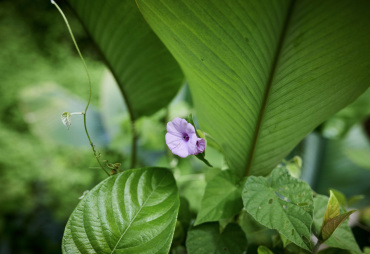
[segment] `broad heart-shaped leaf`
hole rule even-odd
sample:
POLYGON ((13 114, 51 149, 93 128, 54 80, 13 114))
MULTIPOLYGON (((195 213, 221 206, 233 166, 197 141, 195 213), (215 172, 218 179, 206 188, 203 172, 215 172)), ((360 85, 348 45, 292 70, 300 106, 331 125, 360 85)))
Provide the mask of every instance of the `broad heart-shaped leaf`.
MULTIPOLYGON (((329 239, 325 241, 325 244, 332 247, 349 250, 355 253, 362 253, 358 246, 356 241, 347 222, 344 222, 336 229, 329 239)), ((321 227, 328 202, 329 198, 325 196, 321 195, 317 195, 314 199, 314 204, 315 208, 314 213, 314 219, 313 223, 316 234, 321 231, 321 227)))
POLYGON ((254 219, 263 225, 269 228, 278 230, 280 234, 285 236, 290 241, 305 249, 310 250, 311 225, 313 220, 313 203, 312 190, 308 184, 290 176, 287 170, 282 167, 278 167, 273 171, 269 177, 261 177, 249 176, 245 184, 242 195, 244 207, 248 213, 252 215, 254 219))
POLYGON ((208 182, 203 197, 200 210, 195 221, 194 226, 205 222, 216 221, 223 219, 229 218, 240 212, 243 206, 243 203, 241 198, 241 194, 243 186, 238 177, 231 170, 221 171, 208 182))
POLYGON ((179 206, 179 199, 176 184, 172 175, 168 170, 161 168, 144 168, 124 171, 124 172, 110 177, 99 184, 84 197, 70 217, 65 230, 62 247, 63 253, 168 253, 169 251, 175 227, 179 206))
POLYGON ((247 240, 244 233, 238 224, 232 223, 228 224, 224 230, 220 234, 220 226, 218 222, 213 222, 209 223, 206 223, 192 228, 188 233, 186 244, 187 250, 189 254, 220 254, 218 253, 234 254, 245 253, 247 245, 247 240))
POLYGON ((215 138, 224 149, 231 168, 236 169, 239 175, 267 175, 296 144, 317 126, 330 116, 351 102, 368 88, 370 81, 370 31, 368 27, 370 19, 370 2, 366 0, 354 1, 289 0, 273 1, 269 0, 249 1, 236 0, 232 1, 218 0, 210 1, 188 0, 136 0, 141 11, 148 22, 180 64, 189 83, 201 129, 215 138))
POLYGON ((132 119, 136 119, 144 115, 150 115, 169 103, 175 95, 183 81, 183 74, 178 64, 163 44, 153 32, 145 21, 137 8, 134 0, 111 0, 107 1, 103 0, 67 0, 92 38, 104 59, 116 79, 124 98, 132 119))

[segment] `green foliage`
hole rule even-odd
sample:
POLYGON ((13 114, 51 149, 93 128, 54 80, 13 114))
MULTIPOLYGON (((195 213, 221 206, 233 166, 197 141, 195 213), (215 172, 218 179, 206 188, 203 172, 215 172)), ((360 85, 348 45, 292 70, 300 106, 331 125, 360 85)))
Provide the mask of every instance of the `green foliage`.
MULTIPOLYGON (((42 246, 45 253, 55 253, 43 239, 50 232, 58 242, 67 216, 77 204, 79 196, 82 200, 72 214, 65 230, 63 251, 72 253, 153 252, 178 254, 191 253, 308 253, 312 219, 316 236, 332 247, 322 253, 360 252, 346 220, 351 212, 345 212, 340 206, 349 206, 360 199, 360 195, 347 199, 341 192, 333 190, 329 204, 326 197, 318 196, 312 201, 312 192, 308 185, 290 176, 300 177, 302 161, 297 155, 291 160, 282 160, 303 137, 331 115, 352 101, 368 87, 369 74, 370 34, 366 29, 370 16, 368 3, 362 0, 355 3, 311 0, 255 1, 201 1, 189 0, 167 1, 136 1, 68 0, 71 8, 80 19, 101 53, 96 55, 80 25, 72 18, 71 23, 92 74, 93 86, 93 104, 88 119, 88 128, 94 142, 107 160, 122 163, 123 173, 111 177, 89 190, 104 177, 96 170, 91 152, 83 148, 88 144, 83 127, 82 118, 71 113, 84 110, 88 89, 82 67, 74 51, 63 23, 50 4, 20 0, 16 7, 10 0, 0 1, 0 34, 5 34, 0 41, 0 68, 3 72, 0 99, 0 205, 0 248, 17 253, 35 252, 35 246, 42 246), (209 169, 194 156, 183 159, 175 158, 166 147, 164 137, 166 123, 175 117, 184 117, 195 112, 194 121, 203 128, 196 133, 208 141, 206 153, 197 156, 214 169, 209 169), (127 170, 131 140, 138 140, 138 166, 157 165, 172 169, 154 168, 127 170), (113 75, 105 75, 98 95, 98 86, 104 71, 103 65, 94 59, 103 57, 113 75), (185 72, 192 94, 186 85, 169 105, 184 78, 177 61, 185 72), (60 121, 60 114, 66 110, 72 114, 65 114, 65 123, 73 122, 68 132, 60 121), (267 175, 280 160, 283 165, 266 178, 256 176, 267 175), (47 229, 40 235, 40 223, 47 229), (247 183, 240 179, 249 174, 247 183), (101 107, 96 103, 100 97, 101 107)), ((369 155, 370 147, 364 131, 357 126, 349 128, 370 114, 367 91, 362 97, 318 128, 316 134, 343 140, 320 140, 316 158, 302 156, 305 163, 321 166, 313 189, 326 193, 329 188, 335 187, 347 195, 368 194, 369 155)), ((369 224, 368 211, 363 210, 360 223, 369 224)), ((296 154, 303 144, 287 157, 291 158, 296 154)))
POLYGON ((330 196, 325 214, 324 213, 323 221, 321 229, 320 236, 319 236, 321 241, 326 241, 335 231, 345 220, 349 218, 349 217, 355 210, 350 211, 340 214, 340 204, 335 194, 331 191, 330 192, 330 196))
POLYGON ((211 179, 207 184, 202 200, 201 207, 194 225, 197 225, 205 222, 216 221, 223 219, 229 218, 235 215, 240 212, 243 206, 241 195, 242 190, 244 181, 240 182, 239 178, 230 170, 220 172, 211 179))
POLYGON ((290 176, 287 170, 282 167, 277 167, 268 178, 251 176, 247 180, 244 186, 242 196, 245 210, 249 213, 261 224, 269 228, 276 229, 289 240, 301 247, 308 250, 311 249, 310 243, 311 231, 311 226, 313 218, 313 204, 312 191, 308 184, 290 176))
MULTIPOLYGON (((361 253, 359 248, 354 237, 348 224, 348 222, 343 222, 325 242, 326 245, 333 247, 352 251, 355 253, 361 253)), ((326 207, 328 203, 329 199, 328 197, 321 195, 317 195, 314 199, 314 204, 315 208, 314 213, 314 219, 313 223, 314 229, 318 235, 319 232, 321 232, 321 228, 323 221, 324 216, 326 212, 326 207)))
POLYGON ((323 124, 322 129, 322 133, 325 137, 335 139, 340 139, 344 137, 353 126, 359 122, 363 121, 370 113, 370 88, 365 93, 360 96, 356 101, 345 108, 330 118, 323 124))
POLYGON ((189 83, 202 130, 212 135, 224 149, 230 168, 234 169, 238 175, 266 175, 311 131, 331 115, 350 103, 368 88, 370 48, 368 46, 370 35, 367 31, 369 3, 368 1, 296 1, 234 1, 226 3, 221 0, 206 3, 194 0, 170 1, 149 1, 137 0, 138 5, 145 18, 180 64, 189 83))
POLYGON ((107 2, 103 0, 97 0, 92 4, 88 1, 68 0, 71 6, 78 16, 91 36, 116 79, 124 98, 132 119, 137 119, 142 116, 152 114, 168 104, 176 94, 183 81, 183 75, 178 65, 171 55, 162 43, 152 31, 141 15, 136 6, 134 1, 121 1, 117 0, 107 2), (95 18, 99 16, 99 23, 95 18))
MULTIPOLYGON (((369 186, 370 171, 357 165, 347 155, 347 151, 355 151, 361 149, 367 149, 369 146, 368 138, 365 131, 361 126, 357 124, 350 129, 343 139, 338 140, 328 139, 323 139, 323 151, 321 151, 321 156, 320 163, 317 168, 317 175, 316 177, 317 181, 314 185, 314 190, 321 194, 328 193, 328 190, 333 188, 342 192, 349 197, 362 194, 369 198, 370 193, 369 186)), ((368 203, 369 199, 368 198, 361 203, 364 204, 368 203)), ((362 159, 367 160, 369 156, 366 156, 362 159)))
POLYGON ((128 170, 122 173, 108 178, 98 185, 84 197, 69 219, 63 239, 63 253, 88 253, 92 252, 103 253, 112 253, 116 251, 135 253, 168 253, 174 232, 179 205, 179 200, 175 181, 172 175, 168 170, 160 168, 143 168, 141 169, 128 170))
POLYGON ((258 254, 274 254, 270 249, 262 245, 258 247, 258 254))
POLYGON ((187 240, 186 244, 187 250, 189 254, 217 254, 221 253, 236 254, 245 253, 247 241, 244 233, 238 225, 233 223, 228 224, 220 233, 220 226, 218 222, 213 222, 211 223, 205 223, 201 225, 194 227, 189 231, 187 240))

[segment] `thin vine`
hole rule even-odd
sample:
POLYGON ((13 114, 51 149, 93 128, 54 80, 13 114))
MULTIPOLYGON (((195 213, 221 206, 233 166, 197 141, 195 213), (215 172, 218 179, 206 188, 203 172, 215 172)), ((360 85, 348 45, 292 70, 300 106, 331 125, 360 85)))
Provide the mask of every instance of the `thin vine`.
MULTIPOLYGON (((100 159, 101 153, 97 152, 88 132, 87 127, 86 119, 87 115, 87 111, 89 107, 91 99, 92 91, 92 86, 91 79, 87 66, 83 57, 80 51, 73 34, 68 21, 66 17, 63 12, 54 0, 51 0, 51 2, 57 9, 63 18, 65 22, 73 42, 82 62, 89 82, 89 96, 88 101, 86 107, 84 111, 79 113, 74 113, 68 114, 70 113, 64 112, 62 115, 62 120, 68 128, 70 124, 70 120, 64 120, 70 118, 71 115, 76 114, 81 114, 83 115, 84 123, 84 129, 95 157, 99 165, 104 171, 108 176, 112 175, 108 173, 108 172, 104 167, 100 159), (67 115, 66 119, 64 116, 67 115)), ((112 169, 111 165, 120 165, 119 163, 111 164, 107 162, 106 162, 108 167, 112 169)), ((113 168, 115 169, 113 173, 115 173, 120 169, 115 167, 113 168)))

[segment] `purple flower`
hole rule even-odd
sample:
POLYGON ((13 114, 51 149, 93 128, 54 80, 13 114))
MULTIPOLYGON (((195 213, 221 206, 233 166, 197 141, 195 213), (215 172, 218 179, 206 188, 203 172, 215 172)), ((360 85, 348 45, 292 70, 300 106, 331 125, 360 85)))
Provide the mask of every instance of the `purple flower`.
POLYGON ((176 118, 171 122, 167 123, 167 132, 165 136, 166 143, 169 148, 173 154, 177 155, 180 157, 184 158, 190 155, 196 155, 203 152, 205 149, 205 140, 197 137, 194 126, 186 121, 186 119, 176 118))

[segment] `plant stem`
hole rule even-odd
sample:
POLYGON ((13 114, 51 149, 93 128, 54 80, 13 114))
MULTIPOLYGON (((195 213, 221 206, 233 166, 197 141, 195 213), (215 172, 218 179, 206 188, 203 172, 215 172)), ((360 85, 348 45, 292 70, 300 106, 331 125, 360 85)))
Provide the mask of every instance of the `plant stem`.
POLYGON ((134 168, 136 164, 136 159, 137 141, 137 134, 136 130, 135 121, 132 120, 131 122, 132 136, 132 140, 131 157, 131 163, 130 168, 134 168))
POLYGON ((109 176, 111 176, 103 166, 99 158, 100 156, 95 149, 95 146, 94 146, 87 129, 86 118, 88 108, 90 104, 92 91, 92 87, 90 75, 86 64, 77 44, 72 31, 70 27, 69 23, 63 12, 54 0, 51 0, 51 3, 55 5, 55 6, 58 10, 63 18, 65 22, 73 42, 82 62, 89 82, 89 96, 87 104, 84 112, 82 112, 84 120, 84 128, 91 147, 93 151, 94 155, 97 160, 98 163, 105 173, 109 176))
POLYGON ((319 239, 313 249, 313 253, 312 251, 313 254, 317 253, 317 251, 318 251, 320 246, 322 243, 319 239))

